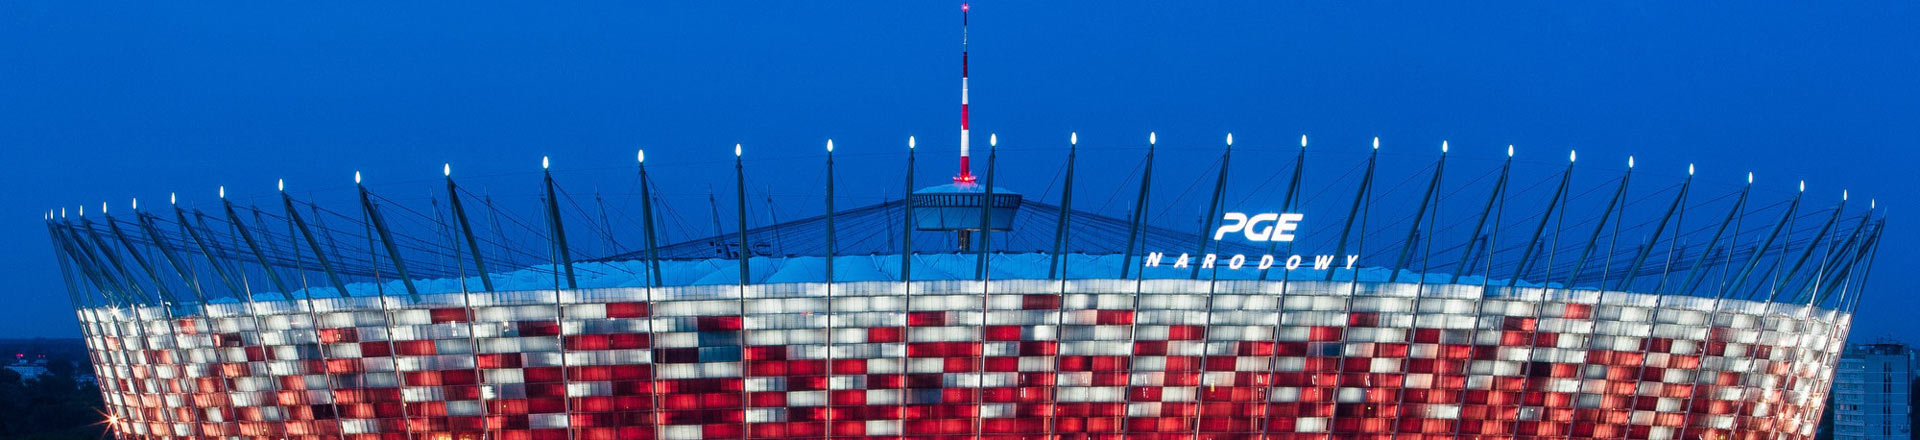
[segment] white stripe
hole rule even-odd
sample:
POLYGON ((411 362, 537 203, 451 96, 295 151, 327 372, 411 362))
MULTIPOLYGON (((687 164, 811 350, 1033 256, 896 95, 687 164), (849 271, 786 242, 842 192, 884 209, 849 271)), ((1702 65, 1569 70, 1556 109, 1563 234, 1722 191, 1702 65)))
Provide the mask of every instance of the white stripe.
POLYGON ((960 146, 960 155, 966 158, 969 154, 969 133, 967 129, 961 129, 960 146))

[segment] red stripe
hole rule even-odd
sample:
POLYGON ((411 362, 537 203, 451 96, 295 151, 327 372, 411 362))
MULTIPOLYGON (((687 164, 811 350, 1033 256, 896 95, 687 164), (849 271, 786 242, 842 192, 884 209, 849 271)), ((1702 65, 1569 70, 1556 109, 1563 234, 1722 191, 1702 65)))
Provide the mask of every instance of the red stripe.
POLYGON ((962 126, 963 130, 967 130, 969 126, 969 110, 967 104, 962 104, 962 126))

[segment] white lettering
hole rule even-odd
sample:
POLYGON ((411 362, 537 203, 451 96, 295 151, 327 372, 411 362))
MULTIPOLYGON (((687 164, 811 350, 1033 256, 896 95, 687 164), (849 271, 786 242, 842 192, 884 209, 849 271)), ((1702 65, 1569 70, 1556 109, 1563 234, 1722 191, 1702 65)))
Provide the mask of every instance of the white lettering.
POLYGON ((1251 217, 1247 222, 1244 235, 1248 240, 1255 241, 1268 241, 1273 230, 1272 226, 1261 228, 1259 224, 1278 220, 1279 214, 1273 213, 1263 213, 1251 217))
POLYGON ((1279 219, 1274 227, 1269 241, 1292 242, 1295 238, 1293 232, 1299 228, 1299 222, 1303 220, 1303 214, 1293 213, 1284 213, 1279 215, 1279 219))
POLYGON ((1217 241, 1222 239, 1226 233, 1242 230, 1247 225, 1248 215, 1238 212, 1228 212, 1224 214, 1224 223, 1217 229, 1213 239, 1217 241))
POLYGON ((1293 232, 1298 229, 1303 218, 1303 214, 1293 213, 1262 213, 1251 216, 1241 212, 1225 212, 1223 218, 1223 224, 1216 229, 1213 240, 1222 240, 1228 233, 1239 232, 1248 240, 1257 242, 1274 241, 1289 242, 1295 239, 1293 232))
MULTIPOLYGON (((1220 254, 1210 253, 1195 255, 1181 252, 1171 263, 1171 268, 1189 268, 1196 267, 1206 269, 1214 269, 1222 264, 1223 259, 1220 254)), ((1359 253, 1345 255, 1311 255, 1313 270, 1333 270, 1339 268, 1354 270, 1361 256, 1359 253), (1338 262, 1344 256, 1343 265, 1338 262)), ((1289 271, 1297 269, 1306 264, 1307 255, 1296 254, 1290 255, 1280 264, 1277 256, 1272 254, 1259 255, 1257 266, 1258 270, 1268 270, 1279 264, 1289 271)), ((1166 266, 1169 255, 1163 252, 1149 252, 1142 257, 1142 266, 1149 268, 1166 266)), ((1227 269, 1236 270, 1245 268, 1252 258, 1245 254, 1232 254, 1224 258, 1227 269)))

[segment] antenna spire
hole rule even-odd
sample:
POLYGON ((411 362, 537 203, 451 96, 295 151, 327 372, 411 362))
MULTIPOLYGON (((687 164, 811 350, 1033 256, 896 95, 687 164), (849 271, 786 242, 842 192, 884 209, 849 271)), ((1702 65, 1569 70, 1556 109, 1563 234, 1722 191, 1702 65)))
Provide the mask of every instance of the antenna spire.
POLYGON ((969 6, 963 2, 962 7, 963 24, 962 29, 962 75, 960 151, 959 174, 952 178, 957 183, 972 183, 978 179, 970 173, 970 154, 968 88, 968 70, 967 27, 969 6))

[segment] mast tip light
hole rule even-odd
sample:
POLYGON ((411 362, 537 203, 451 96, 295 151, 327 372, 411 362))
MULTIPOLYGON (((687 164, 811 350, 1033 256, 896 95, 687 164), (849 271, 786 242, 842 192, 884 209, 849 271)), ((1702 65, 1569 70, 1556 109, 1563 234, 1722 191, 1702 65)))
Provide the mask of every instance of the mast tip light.
POLYGON ((359 171, 355 171, 354 176, 354 181, 357 185, 362 183, 362 179, 361 172, 359 171))
POLYGON ((734 152, 735 152, 737 158, 742 156, 742 145, 737 143, 735 146, 734 152))
MULTIPOLYGON (((1077 132, 1070 132, 1070 145, 1077 145, 1077 132)), ((1231 136, 1229 133, 1229 144, 1231 136)))
POLYGON ((829 153, 833 152, 834 147, 833 145, 833 141, 829 138, 826 143, 826 148, 829 153))
POLYGON ((1515 152, 1514 146, 1510 144, 1507 149, 1507 156, 1510 158, 1514 156, 1514 150, 1515 152))
POLYGON ((281 192, 284 192, 285 187, 284 183, 284 179, 278 179, 277 182, 277 190, 281 192))
POLYGON ((1232 133, 1227 133, 1226 138, 1226 145, 1228 146, 1232 146, 1233 142, 1233 137, 1232 133))
POLYGON ((1444 140, 1443 139, 1442 146, 1442 150, 1443 154, 1448 153, 1449 151, 1449 145, 1448 141, 1444 140))
POLYGON ((1569 155, 1569 162, 1577 162, 1577 150, 1570 150, 1569 155))
POLYGON ((1754 173, 1750 171, 1747 175, 1747 182, 1748 184, 1752 184, 1754 180, 1754 173))
POLYGON ((1308 142, 1307 135, 1303 134, 1300 139, 1300 145, 1303 149, 1304 148, 1306 147, 1308 142))
POLYGON ((543 156, 542 161, 542 166, 543 170, 550 168, 550 158, 547 156, 543 156))
POLYGON ((1149 143, 1152 144, 1157 144, 1157 133, 1155 132, 1150 132, 1149 137, 1149 143))
POLYGON ((443 176, 450 177, 450 163, 443 163, 443 176))
POLYGON ((170 204, 177 204, 177 193, 170 193, 169 196, 169 200, 170 204))
POLYGON ((223 184, 222 186, 219 186, 218 191, 219 196, 222 200, 223 199, 227 196, 226 195, 223 184))
POLYGON ((644 149, 640 149, 642 150, 637 150, 637 163, 644 163, 645 156, 644 153, 644 149))
POLYGON ((1634 157, 1630 155, 1629 158, 1628 162, 1628 166, 1630 169, 1634 167, 1635 166, 1635 162, 1634 157))
POLYGON ((990 147, 997 147, 997 134, 990 133, 989 144, 990 147))
POLYGON ((1688 172, 1689 176, 1691 176, 1695 174, 1695 165, 1690 163, 1688 167, 1688 172))
POLYGON ((916 140, 914 136, 909 136, 909 148, 911 149, 915 149, 916 147, 916 140))
POLYGON ((1372 147, 1375 151, 1379 149, 1379 139, 1377 136, 1373 138, 1372 143, 1372 147))

